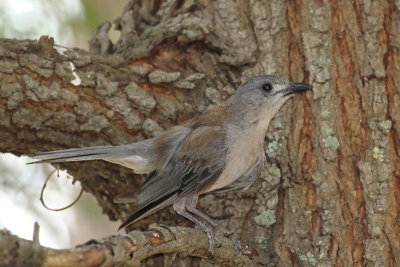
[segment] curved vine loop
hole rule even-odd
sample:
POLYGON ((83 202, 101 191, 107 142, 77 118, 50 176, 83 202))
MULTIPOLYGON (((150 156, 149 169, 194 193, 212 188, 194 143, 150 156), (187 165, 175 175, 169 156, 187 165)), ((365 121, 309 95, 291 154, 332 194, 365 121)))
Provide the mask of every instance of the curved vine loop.
POLYGON ((44 191, 46 187, 48 182, 52 176, 57 170, 58 172, 58 168, 56 169, 55 169, 47 176, 46 180, 43 185, 42 190, 41 188, 40 200, 42 204, 47 210, 56 211, 61 211, 69 208, 73 206, 79 200, 82 195, 83 191, 83 188, 81 188, 81 190, 78 196, 73 202, 66 206, 65 207, 56 209, 48 207, 44 200, 44 191))

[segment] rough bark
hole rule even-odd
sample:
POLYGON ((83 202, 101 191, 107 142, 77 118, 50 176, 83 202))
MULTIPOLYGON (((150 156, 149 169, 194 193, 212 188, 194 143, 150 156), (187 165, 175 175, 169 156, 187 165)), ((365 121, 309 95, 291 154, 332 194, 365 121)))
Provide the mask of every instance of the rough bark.
POLYGON ((108 236, 98 240, 91 240, 72 249, 53 249, 41 246, 38 239, 31 241, 25 240, 13 235, 6 230, 0 230, 0 266, 29 266, 70 267, 109 266, 141 266, 141 261, 158 254, 166 254, 167 257, 165 263, 173 262, 178 253, 188 256, 193 256, 207 258, 214 263, 233 266, 250 266, 257 261, 256 255, 250 248, 244 248, 240 254, 236 251, 232 241, 222 235, 218 235, 220 246, 216 248, 214 255, 210 257, 208 249, 208 239, 200 229, 187 228, 183 227, 170 227, 151 225, 149 230, 143 232, 135 230, 125 235, 116 235, 108 236))
MULTIPOLYGON (((44 150, 105 144, 122 144, 156 135, 161 131, 223 101, 248 77, 260 74, 279 74, 292 80, 308 82, 314 86, 313 92, 288 102, 272 122, 265 143, 267 162, 261 176, 248 192, 204 196, 199 203, 201 208, 237 233, 242 242, 258 249, 264 265, 341 266, 394 266, 400 264, 399 198, 400 90, 400 5, 398 1, 259 1, 255 0, 181 1, 132 1, 116 21, 121 33, 120 41, 113 46, 107 38, 108 23, 102 24, 92 36, 90 53, 76 49, 65 49, 53 45, 51 39, 43 38, 38 41, 0 40, 0 151, 20 155, 44 150)), ((139 186, 146 178, 134 175, 129 170, 100 162, 87 162, 61 165, 82 182, 85 190, 93 194, 111 219, 126 218, 133 206, 113 204, 114 195, 139 186)), ((135 228, 143 227, 153 221, 182 225, 188 222, 166 209, 142 221, 135 228)))

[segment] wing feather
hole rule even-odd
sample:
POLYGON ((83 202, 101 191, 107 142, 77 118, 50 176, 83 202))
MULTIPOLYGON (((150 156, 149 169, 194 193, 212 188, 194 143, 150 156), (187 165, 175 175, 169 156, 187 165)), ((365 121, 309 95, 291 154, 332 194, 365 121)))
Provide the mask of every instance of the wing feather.
POLYGON ((125 226, 140 219, 149 215, 154 212, 171 204, 178 199, 195 193, 200 194, 218 178, 225 165, 227 149, 226 144, 226 135, 223 129, 217 126, 209 126, 195 125, 188 134, 184 135, 180 140, 174 140, 175 144, 166 145, 170 148, 175 146, 176 148, 171 155, 164 155, 163 157, 166 162, 162 163, 163 168, 155 173, 145 185, 139 195, 135 212, 123 225, 125 226))

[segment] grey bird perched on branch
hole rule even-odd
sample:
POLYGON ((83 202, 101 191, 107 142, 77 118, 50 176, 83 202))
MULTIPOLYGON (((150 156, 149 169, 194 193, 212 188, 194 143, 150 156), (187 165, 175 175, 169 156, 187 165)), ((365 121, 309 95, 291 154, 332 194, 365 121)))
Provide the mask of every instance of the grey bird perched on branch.
POLYGON ((136 173, 153 173, 144 185, 137 199, 132 197, 132 200, 137 200, 135 212, 119 227, 122 228, 172 204, 175 211, 201 227, 207 234, 209 241, 209 250, 213 254, 215 242, 214 232, 211 226, 222 229, 220 225, 207 215, 196 208, 198 197, 204 193, 215 192, 226 192, 235 190, 244 191, 252 185, 258 176, 265 160, 265 154, 263 148, 263 141, 270 121, 287 99, 292 95, 312 88, 312 86, 301 83, 291 83, 286 79, 276 76, 256 76, 242 84, 232 96, 220 106, 180 125, 170 128, 158 137, 127 145, 90 147, 53 151, 34 154, 33 158, 42 160, 37 162, 62 162, 100 159, 130 168, 136 173))

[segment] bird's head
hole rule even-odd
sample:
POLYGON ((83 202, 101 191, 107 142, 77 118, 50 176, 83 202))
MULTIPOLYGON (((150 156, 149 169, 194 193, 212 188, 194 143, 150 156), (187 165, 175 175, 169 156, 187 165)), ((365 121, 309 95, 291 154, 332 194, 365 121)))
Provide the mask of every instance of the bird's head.
POLYGON ((312 89, 311 85, 300 83, 293 83, 286 79, 278 76, 268 75, 263 76, 257 76, 250 79, 240 86, 232 97, 230 102, 233 109, 243 115, 242 119, 247 120, 261 121, 270 120, 285 102, 290 97, 297 93, 312 89))

